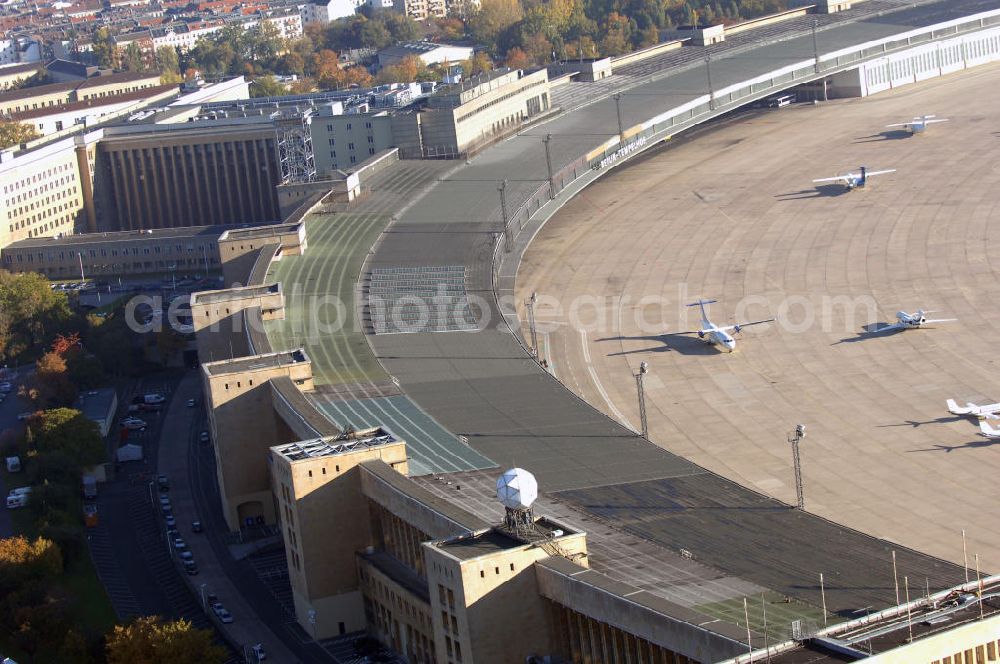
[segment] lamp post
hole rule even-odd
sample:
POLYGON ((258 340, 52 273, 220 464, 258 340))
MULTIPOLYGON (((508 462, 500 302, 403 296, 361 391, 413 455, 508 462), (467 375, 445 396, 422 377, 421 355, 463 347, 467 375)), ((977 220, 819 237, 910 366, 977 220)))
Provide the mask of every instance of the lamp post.
POLYGON ((537 340, 537 334, 534 315, 534 306, 537 300, 537 296, 536 292, 532 292, 530 297, 526 302, 528 316, 531 339, 532 355, 537 362, 539 357, 539 352, 537 340))
POLYGON ((500 197, 502 220, 502 230, 504 238, 504 251, 508 253, 511 249, 511 240, 508 228, 508 215, 506 197, 506 188, 508 183, 507 179, 503 179, 498 187, 500 197))
POLYGON ((207 583, 201 583, 200 586, 200 592, 203 606, 203 610, 208 611, 207 606, 207 595, 206 593, 207 583))
POLYGON ((706 55, 705 59, 707 80, 708 85, 709 103, 710 110, 715 110, 715 104, 711 71, 711 60, 709 55, 706 55))
POLYGON ((805 436, 805 425, 799 424, 795 429, 788 437, 788 442, 792 445, 793 463, 797 501, 797 506, 800 510, 804 509, 804 497, 799 448, 799 444, 805 436))
POLYGON ((648 428, 646 408, 645 403, 643 377, 647 373, 649 368, 647 362, 643 361, 640 364, 638 373, 635 375, 637 386, 637 390, 641 428, 641 436, 648 439, 648 428))
POLYGON ((543 139, 544 144, 548 176, 549 184, 549 197, 551 201, 555 196, 554 177, 550 151, 550 142, 553 134, 549 133, 543 139))
POLYGON ((615 93, 613 97, 615 101, 616 105, 617 118, 619 131, 619 137, 620 145, 624 145, 624 130, 620 102, 622 96, 621 93, 615 93))

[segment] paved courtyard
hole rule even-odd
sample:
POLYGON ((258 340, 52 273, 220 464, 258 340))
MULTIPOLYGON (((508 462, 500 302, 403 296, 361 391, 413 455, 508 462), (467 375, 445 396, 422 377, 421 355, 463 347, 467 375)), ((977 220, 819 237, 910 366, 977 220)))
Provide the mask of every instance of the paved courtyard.
POLYGON ((999 442, 981 437, 976 422, 948 414, 944 400, 1000 402, 994 352, 1000 348, 999 271, 989 250, 1000 229, 1000 67, 991 65, 867 98, 749 113, 675 139, 676 144, 614 172, 576 197, 542 230, 527 253, 516 283, 519 303, 536 291, 540 352, 561 382, 610 416, 636 429, 639 421, 634 374, 643 360, 651 366, 645 381, 651 441, 746 486, 789 503, 796 500, 788 433, 800 422, 808 428, 801 447, 806 509, 844 525, 963 564, 962 528, 966 530, 969 566, 978 552, 983 570, 1000 569, 999 442), (779 323, 746 329, 733 355, 716 353, 688 332, 700 327, 696 310, 683 306, 701 297, 719 300, 709 310, 717 325, 778 316, 779 323), (865 326, 893 320, 896 311, 923 308, 959 321, 895 334, 866 334, 865 326), (898 171, 875 179, 866 190, 844 193, 836 186, 814 185, 811 180, 853 170, 860 165, 898 171), (950 119, 917 137, 884 127, 926 112, 950 119))

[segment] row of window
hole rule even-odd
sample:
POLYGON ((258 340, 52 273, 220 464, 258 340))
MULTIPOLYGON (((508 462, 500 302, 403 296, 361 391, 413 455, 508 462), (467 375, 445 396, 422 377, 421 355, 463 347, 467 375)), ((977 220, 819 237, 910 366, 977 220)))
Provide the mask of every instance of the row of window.
MULTIPOLYGON (((59 173, 70 170, 71 164, 67 163, 56 167, 50 168, 42 172, 18 181, 12 184, 4 186, 4 194, 9 194, 38 182, 47 182, 49 178, 59 173)), ((28 193, 33 194, 39 193, 39 189, 28 193)), ((11 200, 7 200, 8 207, 12 204, 11 200)), ((42 189, 48 190, 49 184, 42 189)), ((65 179, 61 179, 58 183, 62 183, 65 179)))

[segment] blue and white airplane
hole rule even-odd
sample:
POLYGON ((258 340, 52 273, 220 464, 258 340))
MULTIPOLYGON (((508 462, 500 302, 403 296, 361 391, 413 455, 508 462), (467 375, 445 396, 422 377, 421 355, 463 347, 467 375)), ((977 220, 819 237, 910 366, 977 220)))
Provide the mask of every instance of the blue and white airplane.
POLYGON ((774 321, 774 318, 743 323, 720 327, 711 322, 707 316, 705 305, 718 302, 715 300, 699 300, 686 306, 700 306, 702 321, 702 328, 697 333, 698 337, 704 341, 719 348, 722 352, 733 352, 737 342, 729 332, 739 333, 745 327, 774 321))
POLYGON ((814 183, 829 182, 842 182, 848 191, 864 188, 867 184, 868 178, 878 175, 896 172, 896 169, 891 169, 875 171, 870 171, 866 166, 859 166, 859 173, 849 173, 828 178, 817 179, 813 180, 814 183))
POLYGON ((924 115, 922 116, 913 118, 911 122, 892 124, 885 126, 889 128, 896 127, 903 127, 911 134, 923 133, 929 124, 949 121, 946 119, 937 119, 935 115, 924 115))

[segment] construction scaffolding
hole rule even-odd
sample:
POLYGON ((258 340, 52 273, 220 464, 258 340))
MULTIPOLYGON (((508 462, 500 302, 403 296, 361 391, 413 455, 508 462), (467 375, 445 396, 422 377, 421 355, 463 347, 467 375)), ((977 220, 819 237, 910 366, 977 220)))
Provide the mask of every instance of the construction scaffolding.
POLYGON ((302 111, 292 110, 275 112, 272 116, 275 125, 276 141, 281 172, 281 184, 313 182, 316 178, 316 172, 310 127, 313 113, 309 110, 302 111))

